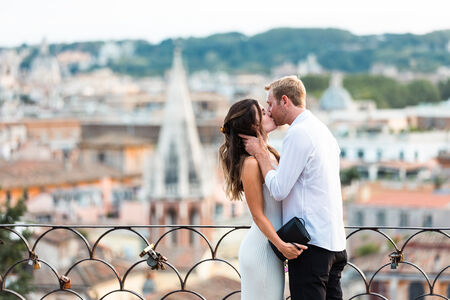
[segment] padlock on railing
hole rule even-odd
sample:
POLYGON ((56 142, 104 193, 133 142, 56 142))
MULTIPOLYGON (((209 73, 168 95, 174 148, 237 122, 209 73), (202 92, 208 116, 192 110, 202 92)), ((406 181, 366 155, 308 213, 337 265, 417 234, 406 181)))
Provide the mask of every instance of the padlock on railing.
POLYGON ((33 269, 36 270, 40 269, 41 267, 41 265, 39 261, 38 257, 34 252, 30 252, 29 254, 29 258, 28 263, 30 266, 33 265, 33 269))
POLYGON ((62 275, 61 275, 60 279, 60 283, 61 289, 70 289, 71 287, 71 282, 69 277, 62 275))
POLYGON ((154 246, 153 242, 152 244, 151 244, 144 249, 139 255, 141 257, 142 257, 146 254, 148 254, 150 250, 153 250, 154 246))
POLYGON ((164 266, 163 262, 167 261, 167 258, 162 255, 158 252, 154 250, 154 244, 151 244, 145 248, 140 254, 140 258, 147 254, 148 256, 147 261, 146 261, 148 266, 153 270, 157 270, 162 269, 160 270, 165 270, 165 266, 164 266))
POLYGON ((395 269, 397 268, 399 263, 404 261, 404 257, 402 252, 393 252, 388 256, 390 257, 391 265, 391 269, 395 269))

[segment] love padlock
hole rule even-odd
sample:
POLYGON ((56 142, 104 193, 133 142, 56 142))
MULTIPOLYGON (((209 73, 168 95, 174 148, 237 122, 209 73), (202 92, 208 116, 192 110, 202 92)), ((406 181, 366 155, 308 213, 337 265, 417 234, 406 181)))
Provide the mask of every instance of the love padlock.
POLYGON ((71 287, 71 282, 69 277, 63 275, 62 274, 60 278, 61 288, 64 289, 70 289, 71 287))
POLYGON ((29 265, 33 265, 33 269, 36 270, 40 269, 41 267, 41 265, 38 259, 38 257, 34 252, 30 252, 29 257, 30 257, 28 263, 29 265))
POLYGON ((41 268, 41 265, 39 261, 35 260, 33 263, 33 269, 36 270, 37 270, 41 268))
POLYGON ((402 252, 393 252, 388 256, 390 257, 391 265, 391 269, 397 269, 397 268, 399 264, 400 263, 404 261, 404 256, 402 252))
POLYGON ((139 255, 141 257, 145 256, 144 255, 149 253, 151 249, 152 251, 154 247, 154 244, 151 244, 145 248, 139 255))
POLYGON ((164 267, 163 262, 167 261, 167 258, 162 255, 158 252, 154 250, 154 246, 155 245, 151 244, 145 248, 140 254, 140 258, 147 254, 148 256, 147 260, 146 261, 148 266, 153 270, 157 270, 162 269, 160 270, 165 270, 165 265, 164 267))

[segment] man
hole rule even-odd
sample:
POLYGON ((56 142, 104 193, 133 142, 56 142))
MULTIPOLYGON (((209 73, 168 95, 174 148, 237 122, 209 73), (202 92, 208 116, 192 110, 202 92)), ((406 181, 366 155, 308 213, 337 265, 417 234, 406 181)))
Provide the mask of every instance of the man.
POLYGON ((343 219, 341 191, 339 173, 339 158, 340 150, 338 145, 328 128, 311 113, 306 107, 306 92, 303 84, 296 76, 288 76, 275 81, 264 88, 268 91, 268 111, 278 127, 285 124, 290 125, 282 145, 280 161, 276 171, 270 162, 268 151, 265 147, 261 137, 242 136, 247 152, 256 157, 265 180, 265 184, 276 201, 283 201, 283 223, 287 223, 294 216, 302 218, 311 237, 307 250, 299 250, 297 258, 289 260, 289 281, 292 300, 317 300, 342 299, 342 292, 340 284, 341 273, 347 261, 345 246, 346 240, 343 219))

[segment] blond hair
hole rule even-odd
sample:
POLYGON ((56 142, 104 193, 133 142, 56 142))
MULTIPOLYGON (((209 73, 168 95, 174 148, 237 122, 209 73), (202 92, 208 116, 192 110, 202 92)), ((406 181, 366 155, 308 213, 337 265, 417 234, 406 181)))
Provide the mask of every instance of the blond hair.
POLYGON ((296 106, 303 108, 305 108, 306 104, 306 91, 304 86, 301 80, 297 78, 298 77, 293 75, 291 76, 286 76, 274 81, 264 87, 266 91, 272 90, 274 96, 278 103, 279 103, 283 95, 286 95, 292 102, 296 106))

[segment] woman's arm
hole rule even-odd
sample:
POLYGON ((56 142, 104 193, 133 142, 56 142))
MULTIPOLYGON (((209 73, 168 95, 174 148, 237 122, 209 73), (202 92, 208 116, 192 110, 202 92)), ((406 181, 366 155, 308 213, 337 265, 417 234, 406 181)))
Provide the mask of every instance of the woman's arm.
POLYGON ((280 239, 273 226, 264 213, 264 203, 262 181, 262 176, 256 159, 252 157, 248 157, 244 162, 241 177, 243 185, 245 197, 253 219, 255 223, 261 231, 277 248, 283 255, 289 259, 293 259, 298 257, 306 247, 302 245, 297 245, 302 248, 299 250, 293 245, 289 243, 286 243, 280 239))

